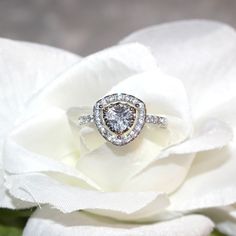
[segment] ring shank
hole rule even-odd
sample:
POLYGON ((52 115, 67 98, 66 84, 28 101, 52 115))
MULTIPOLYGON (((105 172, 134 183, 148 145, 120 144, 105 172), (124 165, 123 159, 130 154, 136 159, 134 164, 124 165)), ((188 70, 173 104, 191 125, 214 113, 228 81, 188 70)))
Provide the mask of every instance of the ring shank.
MULTIPOLYGON (((69 119, 71 123, 77 126, 80 126, 95 122, 94 121, 94 117, 91 113, 91 108, 89 107, 73 107, 75 108, 70 108, 67 113, 69 119)), ((168 123, 168 119, 166 117, 157 115, 149 114, 147 114, 145 118, 145 122, 150 124, 154 124, 161 128, 167 128, 168 123)))
MULTIPOLYGON (((167 126, 167 118, 162 116, 153 115, 147 114, 149 115, 146 115, 145 123, 146 121, 146 123, 155 124, 159 126, 161 128, 166 128, 167 126)), ((89 123, 93 123, 94 122, 94 118, 93 115, 83 115, 78 117, 78 125, 84 125, 89 123)))
POLYGON ((168 122, 167 118, 162 116, 147 114, 146 117, 145 122, 148 123, 155 124, 162 128, 167 128, 168 122))

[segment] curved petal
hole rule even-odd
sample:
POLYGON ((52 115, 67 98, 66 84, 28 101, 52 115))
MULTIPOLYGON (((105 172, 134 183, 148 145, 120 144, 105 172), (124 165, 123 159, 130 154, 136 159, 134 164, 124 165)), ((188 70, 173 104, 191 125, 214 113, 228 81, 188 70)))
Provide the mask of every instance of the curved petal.
MULTIPOLYGON (((119 147, 115 147, 111 144, 106 144, 102 146, 94 151, 87 154, 88 155, 81 156, 79 160, 78 159, 77 169, 96 182, 103 190, 108 191, 119 191, 122 186, 127 179, 138 171, 143 168, 160 152, 160 148, 152 142, 144 138, 136 141, 135 140, 133 144, 121 149, 119 147)), ((156 189, 153 186, 152 190, 156 189)))
POLYGON ((46 235, 57 236, 61 235, 66 236, 72 235, 81 236, 93 235, 94 236, 144 236, 150 235, 161 236, 165 235, 172 236, 181 236, 185 235, 192 236, 208 236, 212 230, 214 224, 207 218, 200 215, 191 215, 169 221, 144 225, 134 224, 122 224, 121 222, 117 222, 107 218, 98 217, 98 216, 82 212, 77 212, 70 214, 63 214, 53 209, 49 209, 45 207, 45 208, 37 210, 29 220, 24 231, 23 236, 30 236, 33 234, 36 236, 41 236, 46 235))
POLYGON ((236 96, 230 100, 221 105, 218 106, 213 109, 209 110, 208 113, 207 112, 203 118, 210 117, 218 117, 216 118, 225 122, 234 129, 234 133, 236 133, 236 108, 235 110, 236 102, 236 96))
MULTIPOLYGON (((51 81, 56 78, 56 76, 76 62, 77 62, 81 59, 77 56, 64 51, 46 46, 23 42, 19 42, 1 38, 0 41, 0 92, 1 96, 0 101, 0 169, 5 169, 2 165, 2 147, 6 136, 10 131, 19 117, 24 113, 28 106, 28 102, 31 97, 35 95, 47 84, 51 81)), ((4 182, 2 173, 0 173, 1 182, 0 183, 1 188, 0 199, 0 206, 12 208, 17 205, 14 200, 10 198, 4 186, 2 186, 4 182)))
POLYGON ((214 120, 206 120, 195 127, 195 132, 191 138, 183 142, 172 147, 168 148, 161 153, 160 158, 168 157, 171 154, 185 154, 196 153, 211 150, 218 149, 223 147, 229 144, 233 139, 233 129, 225 123, 217 120, 212 119, 214 120))
POLYGON ((151 214, 153 214, 153 206, 157 213, 165 209, 169 203, 166 195, 161 193, 151 192, 138 192, 134 193, 130 192, 101 192, 82 189, 78 186, 70 186, 61 182, 56 180, 56 179, 45 174, 29 174, 25 175, 21 175, 12 175, 7 178, 7 187, 9 190, 10 194, 19 199, 33 203, 36 205, 49 204, 65 213, 68 213, 79 210, 89 210, 97 213, 101 215, 106 215, 122 220, 131 220, 147 217, 151 214))
POLYGON ((228 144, 233 139, 232 130, 225 124, 219 121, 213 120, 209 120, 197 129, 193 137, 179 144, 163 150, 162 144, 165 131, 159 131, 159 137, 153 143, 153 136, 149 141, 147 132, 151 132, 151 129, 145 131, 144 134, 131 144, 121 149, 108 144, 106 144, 85 155, 82 155, 78 161, 77 167, 80 171, 93 180, 103 189, 109 191, 114 190, 133 191, 148 190, 152 190, 170 193, 180 186, 187 174, 194 158, 196 152, 201 152, 221 148, 228 144))
POLYGON ((171 155, 165 159, 159 159, 152 164, 149 164, 148 167, 142 169, 142 170, 131 176, 121 185, 121 190, 124 191, 141 191, 141 190, 165 192, 165 193, 169 194, 175 191, 182 183, 187 175, 195 156, 194 154, 188 154, 186 155, 171 155))
POLYGON ((50 172, 63 174, 76 179, 82 185, 86 184, 93 188, 99 188, 95 183, 74 168, 79 157, 79 154, 75 145, 69 124, 68 124, 66 115, 64 111, 58 108, 54 108, 44 112, 43 116, 32 118, 27 122, 12 132, 10 137, 6 140, 4 148, 4 167, 7 172, 13 174, 18 174, 40 172, 50 172))
POLYGON ((1 96, 0 103, 0 123, 1 127, 0 138, 0 144, 5 136, 16 120, 28 107, 28 100, 47 84, 51 81, 56 78, 56 76, 76 62, 80 61, 79 57, 64 51, 46 46, 23 42, 19 42, 6 39, 0 39, 0 92, 1 96))
POLYGON ((205 210, 200 213, 205 215, 214 221, 215 224, 217 229, 222 233, 226 235, 233 236, 235 235, 236 229, 236 210, 234 206, 226 206, 228 207, 217 208, 207 209, 205 210))
POLYGON ((202 152, 197 155, 188 176, 185 181, 183 185, 174 193, 170 197, 171 200, 170 211, 190 211, 194 210, 207 208, 212 207, 220 207, 235 203, 236 201, 236 189, 235 180, 236 176, 235 167, 236 163, 235 152, 235 147, 230 146, 221 149, 217 149, 213 151, 202 152))
MULTIPOLYGON (((70 127, 68 123, 67 118, 65 111, 58 108, 50 108, 49 110, 45 110, 40 116, 36 115, 13 130, 9 135, 9 139, 11 139, 19 145, 34 153, 48 157, 63 162, 63 159, 76 151, 76 146, 70 127)), ((73 161, 76 162, 76 160, 73 161)))
POLYGON ((221 23, 203 20, 194 20, 190 21, 184 21, 169 23, 151 27, 134 33, 126 38, 122 43, 138 42, 150 47, 160 67, 169 74, 181 79, 184 83, 191 102, 191 106, 194 117, 202 116, 206 112, 214 107, 219 105, 231 99, 235 95, 236 83, 235 77, 236 73, 236 35, 235 30, 226 25, 221 23))
POLYGON ((130 76, 138 73, 156 68, 156 64, 155 60, 147 48, 139 44, 131 44, 118 46, 110 48, 87 57, 79 64, 75 66, 62 75, 59 80, 52 84, 41 95, 39 102, 44 104, 46 106, 57 106, 67 110, 69 107, 88 106, 93 106, 97 100, 103 96, 114 85, 130 76))
POLYGON ((190 118, 190 109, 185 89, 181 81, 177 79, 166 74, 159 69, 149 71, 132 76, 121 82, 115 85, 109 92, 109 94, 116 93, 125 93, 134 95, 143 100, 146 105, 147 111, 152 114, 163 114, 167 116, 174 116, 184 120, 187 122, 190 118))
POLYGON ((0 207, 4 208, 5 207, 10 207, 11 205, 11 198, 8 196, 7 191, 7 190, 4 185, 4 175, 3 170, 0 169, 0 207))

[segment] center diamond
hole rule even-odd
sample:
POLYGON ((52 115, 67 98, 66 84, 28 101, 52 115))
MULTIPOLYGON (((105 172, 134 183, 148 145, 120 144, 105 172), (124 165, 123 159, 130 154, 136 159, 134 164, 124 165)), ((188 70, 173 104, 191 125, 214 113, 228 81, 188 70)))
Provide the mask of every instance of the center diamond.
POLYGON ((114 104, 111 104, 103 109, 103 117, 105 121, 106 124, 111 131, 117 134, 122 134, 130 129, 133 125, 135 120, 136 114, 136 109, 133 107, 127 104, 119 102, 118 102, 114 104))

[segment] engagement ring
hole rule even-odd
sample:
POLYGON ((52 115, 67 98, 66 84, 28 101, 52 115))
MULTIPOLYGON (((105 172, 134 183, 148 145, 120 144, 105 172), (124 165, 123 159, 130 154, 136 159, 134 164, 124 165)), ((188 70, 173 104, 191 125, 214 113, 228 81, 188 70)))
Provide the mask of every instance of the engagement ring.
POLYGON ((132 95, 121 93, 118 93, 106 96, 97 101, 93 108, 93 114, 85 113, 90 109, 86 108, 70 108, 67 113, 69 119, 74 125, 78 126, 87 125, 94 122, 96 126, 101 135, 108 141, 115 145, 120 146, 125 145, 129 143, 135 139, 140 133, 146 122, 147 123, 151 123, 156 125, 161 128, 167 128, 168 121, 166 117, 157 115, 146 114, 146 107, 144 102, 132 95))

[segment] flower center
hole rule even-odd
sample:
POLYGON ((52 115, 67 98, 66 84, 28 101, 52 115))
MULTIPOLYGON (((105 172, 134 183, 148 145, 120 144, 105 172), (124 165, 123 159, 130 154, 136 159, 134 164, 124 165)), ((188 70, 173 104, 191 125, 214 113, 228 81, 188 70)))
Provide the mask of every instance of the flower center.
POLYGON ((133 126, 136 116, 136 109, 130 105, 119 102, 112 104, 104 108, 103 113, 103 117, 105 121, 106 124, 111 131, 117 134, 122 134, 127 131, 133 126))

